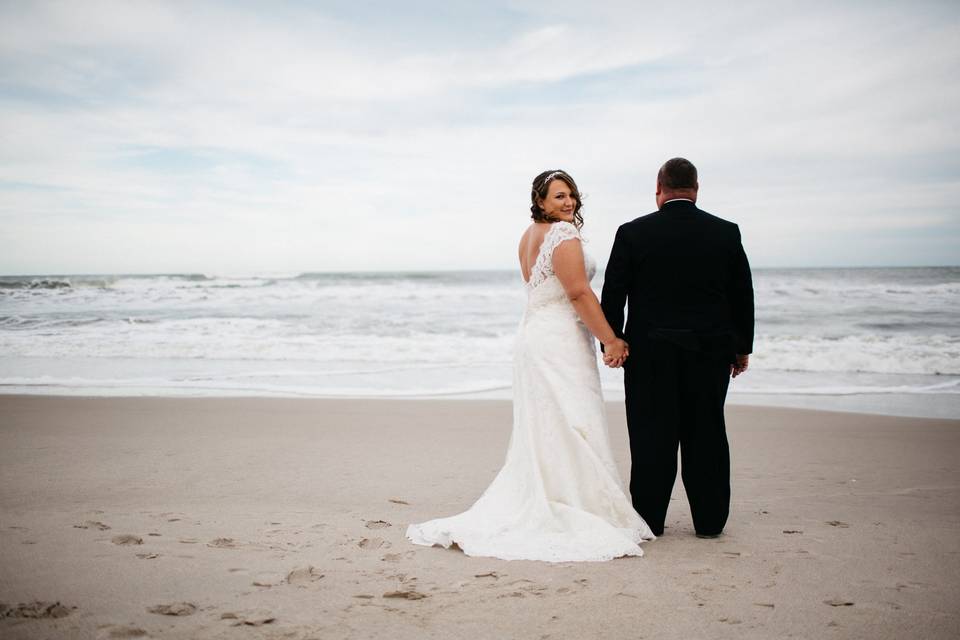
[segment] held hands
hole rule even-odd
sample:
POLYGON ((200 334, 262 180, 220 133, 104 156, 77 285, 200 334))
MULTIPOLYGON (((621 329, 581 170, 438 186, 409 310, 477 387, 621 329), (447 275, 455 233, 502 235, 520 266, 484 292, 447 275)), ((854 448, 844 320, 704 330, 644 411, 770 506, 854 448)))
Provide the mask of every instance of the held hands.
POLYGON ((749 355, 747 354, 738 354, 735 358, 735 363, 730 365, 730 375, 734 378, 746 371, 748 367, 749 355))
POLYGON ((605 365, 612 368, 620 368, 629 355, 629 345, 622 339, 616 338, 604 344, 604 355, 603 360, 605 365))

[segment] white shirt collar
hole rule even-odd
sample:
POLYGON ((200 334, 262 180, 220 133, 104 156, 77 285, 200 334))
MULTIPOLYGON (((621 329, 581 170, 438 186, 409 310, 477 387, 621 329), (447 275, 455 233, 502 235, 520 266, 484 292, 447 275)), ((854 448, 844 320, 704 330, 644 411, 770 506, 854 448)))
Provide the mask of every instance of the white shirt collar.
POLYGON ((664 202, 664 204, 666 204, 670 202, 679 201, 687 201, 693 203, 694 201, 690 199, 686 198, 675 198, 664 202))

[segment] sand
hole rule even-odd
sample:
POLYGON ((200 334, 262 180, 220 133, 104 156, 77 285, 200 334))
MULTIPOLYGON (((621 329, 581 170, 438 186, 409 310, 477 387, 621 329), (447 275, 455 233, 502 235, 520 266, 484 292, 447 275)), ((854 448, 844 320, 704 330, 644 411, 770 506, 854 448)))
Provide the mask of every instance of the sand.
MULTIPOLYGON (((756 407, 729 407, 733 500, 726 535, 714 540, 696 539, 679 477, 664 536, 644 545, 646 556, 600 563, 549 563, 472 558, 455 549, 416 547, 404 539, 406 524, 462 511, 476 499, 502 464, 510 427, 510 404, 502 401, 449 401, 103 398, 0 395, 0 638, 789 638, 955 638, 960 621, 960 422, 756 407)), ((611 434, 622 474, 628 478, 629 460, 622 405, 610 402, 611 434)))

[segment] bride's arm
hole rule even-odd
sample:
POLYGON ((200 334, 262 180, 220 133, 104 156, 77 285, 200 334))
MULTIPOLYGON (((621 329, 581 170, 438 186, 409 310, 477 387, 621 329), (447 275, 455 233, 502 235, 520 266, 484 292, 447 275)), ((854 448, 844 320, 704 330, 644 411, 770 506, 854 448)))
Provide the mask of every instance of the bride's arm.
POLYGON ((581 243, 578 239, 569 239, 559 243, 553 253, 553 270, 562 285, 567 296, 581 319, 594 336, 604 345, 605 353, 609 356, 617 356, 621 349, 626 349, 626 343, 617 337, 604 315, 598 299, 590 286, 585 270, 583 253, 581 243))

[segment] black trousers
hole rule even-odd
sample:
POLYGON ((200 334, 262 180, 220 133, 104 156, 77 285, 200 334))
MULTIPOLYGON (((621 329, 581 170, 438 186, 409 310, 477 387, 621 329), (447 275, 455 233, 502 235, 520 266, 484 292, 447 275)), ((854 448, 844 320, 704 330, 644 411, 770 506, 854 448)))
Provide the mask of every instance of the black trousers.
POLYGON ((630 488, 634 507, 657 535, 662 534, 677 470, 677 450, 679 444, 682 480, 690 504, 695 531, 701 534, 714 534, 723 531, 729 512, 730 490, 730 464, 724 417, 724 404, 730 377, 730 357, 714 352, 692 349, 666 341, 631 341, 631 354, 624 365, 625 403, 632 461, 630 488))

